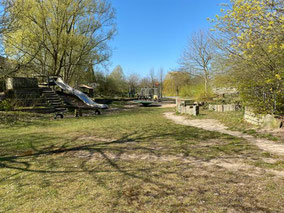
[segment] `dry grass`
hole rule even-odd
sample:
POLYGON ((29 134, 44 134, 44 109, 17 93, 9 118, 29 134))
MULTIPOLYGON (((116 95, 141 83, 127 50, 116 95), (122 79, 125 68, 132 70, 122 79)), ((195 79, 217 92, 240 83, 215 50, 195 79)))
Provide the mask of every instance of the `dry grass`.
POLYGON ((31 120, 27 123, 20 119, 12 125, 3 124, 0 130, 0 212, 158 212, 284 212, 284 183, 283 178, 272 171, 284 172, 283 157, 263 152, 256 147, 244 140, 215 132, 210 132, 192 127, 177 125, 161 116, 165 109, 149 108, 140 108, 118 114, 114 113, 97 117, 71 118, 56 121, 45 118, 31 120), (241 162, 247 167, 230 169, 229 163, 241 162), (258 172, 253 173, 255 167, 258 172))
POLYGON ((243 132, 243 133, 251 135, 255 137, 261 138, 265 138, 269 140, 277 141, 281 142, 282 138, 270 132, 266 132, 266 133, 259 127, 251 124, 245 121, 244 118, 243 111, 227 112, 217 112, 213 111, 205 110, 201 108, 199 116, 188 116, 189 118, 194 119, 215 119, 219 121, 223 124, 227 126, 230 130, 239 131, 243 132))

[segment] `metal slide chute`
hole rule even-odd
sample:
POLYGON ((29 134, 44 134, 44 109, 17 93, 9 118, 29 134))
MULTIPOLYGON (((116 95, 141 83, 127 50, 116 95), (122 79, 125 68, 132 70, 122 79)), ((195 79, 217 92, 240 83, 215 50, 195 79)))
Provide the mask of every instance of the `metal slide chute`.
POLYGON ((58 78, 53 82, 62 89, 69 92, 70 93, 75 95, 76 96, 86 104, 91 107, 102 109, 107 109, 108 107, 107 105, 103 104, 99 104, 95 102, 89 97, 84 93, 78 90, 73 88, 64 82, 61 78, 58 78))

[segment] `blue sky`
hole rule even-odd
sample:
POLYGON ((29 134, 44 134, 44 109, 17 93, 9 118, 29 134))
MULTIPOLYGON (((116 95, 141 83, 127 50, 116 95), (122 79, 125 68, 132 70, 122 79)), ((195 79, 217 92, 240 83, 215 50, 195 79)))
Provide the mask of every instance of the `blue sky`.
POLYGON ((226 0, 111 0, 113 6, 116 10, 117 20, 116 18, 118 33, 111 43, 113 50, 110 69, 111 70, 117 65, 121 65, 126 75, 133 73, 139 74, 141 77, 148 76, 150 68, 154 68, 156 72, 162 66, 166 73, 169 69, 178 67, 177 61, 183 50, 191 33, 203 29, 210 27, 210 25, 206 19, 208 17, 213 18, 220 10, 220 4, 228 1, 226 0))

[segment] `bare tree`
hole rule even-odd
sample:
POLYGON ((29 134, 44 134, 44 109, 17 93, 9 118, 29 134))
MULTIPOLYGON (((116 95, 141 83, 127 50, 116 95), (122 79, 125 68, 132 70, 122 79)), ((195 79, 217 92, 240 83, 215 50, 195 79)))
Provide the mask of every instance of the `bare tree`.
POLYGON ((155 72, 154 68, 151 68, 149 74, 152 88, 156 87, 155 86, 155 72))
POLYGON ((163 91, 163 86, 164 76, 164 72, 163 68, 160 68, 159 71, 159 76, 160 90, 161 99, 163 95, 162 93, 163 91))
POLYGON ((130 75, 127 79, 128 83, 130 88, 132 88, 136 89, 138 87, 139 81, 139 77, 138 75, 133 73, 133 74, 130 75))
POLYGON ((213 50, 212 43, 208 32, 200 31, 199 32, 192 34, 188 41, 188 44, 182 55, 180 59, 180 63, 182 67, 182 69, 187 71, 191 73, 191 75, 200 76, 203 78, 204 82, 205 93, 209 92, 208 91, 209 81, 211 73, 211 65, 213 58, 213 50))
POLYGON ((134 95, 132 94, 137 93, 138 86, 139 84, 139 79, 140 81, 139 75, 133 73, 133 75, 132 73, 129 77, 128 75, 127 81, 128 85, 129 95, 134 95))
POLYGON ((152 85, 151 79, 147 78, 149 77, 145 77, 141 79, 139 83, 140 87, 143 88, 147 87, 151 87, 152 85))

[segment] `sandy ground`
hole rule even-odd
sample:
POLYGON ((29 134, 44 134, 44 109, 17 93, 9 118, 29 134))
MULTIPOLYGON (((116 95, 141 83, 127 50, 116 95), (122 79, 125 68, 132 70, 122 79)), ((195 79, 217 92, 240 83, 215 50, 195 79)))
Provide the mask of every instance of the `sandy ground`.
POLYGON ((213 119, 201 119, 191 120, 184 118, 186 117, 176 115, 172 112, 166 112, 168 113, 164 113, 164 114, 166 118, 171 120, 178 124, 182 125, 186 125, 204 129, 205 130, 212 131, 216 131, 222 133, 231 135, 237 137, 243 138, 249 141, 257 146, 261 149, 268 152, 275 154, 282 155, 284 156, 284 144, 278 144, 273 141, 268 141, 270 140, 256 138, 250 135, 248 135, 238 131, 232 131, 227 129, 227 127, 222 124, 218 121, 213 119))
POLYGON ((172 108, 176 107, 176 104, 163 104, 159 107, 164 108, 172 108))
MULTIPOLYGON (((192 157, 186 157, 181 154, 179 155, 162 155, 162 156, 151 154, 130 154, 126 153, 122 154, 116 154, 109 152, 105 152, 103 156, 101 153, 91 153, 87 151, 72 151, 67 154, 81 158, 87 158, 90 162, 105 158, 113 160, 145 160, 149 162, 163 162, 180 161, 191 165, 200 168, 216 166, 221 168, 235 172, 236 171, 245 173, 249 176, 272 175, 278 178, 284 178, 284 171, 280 171, 272 169, 262 168, 256 167, 252 165, 247 164, 244 159, 236 158, 224 158, 214 159, 207 161, 198 160, 192 157)), ((263 160, 271 163, 275 163, 275 159, 267 158, 263 160)))

